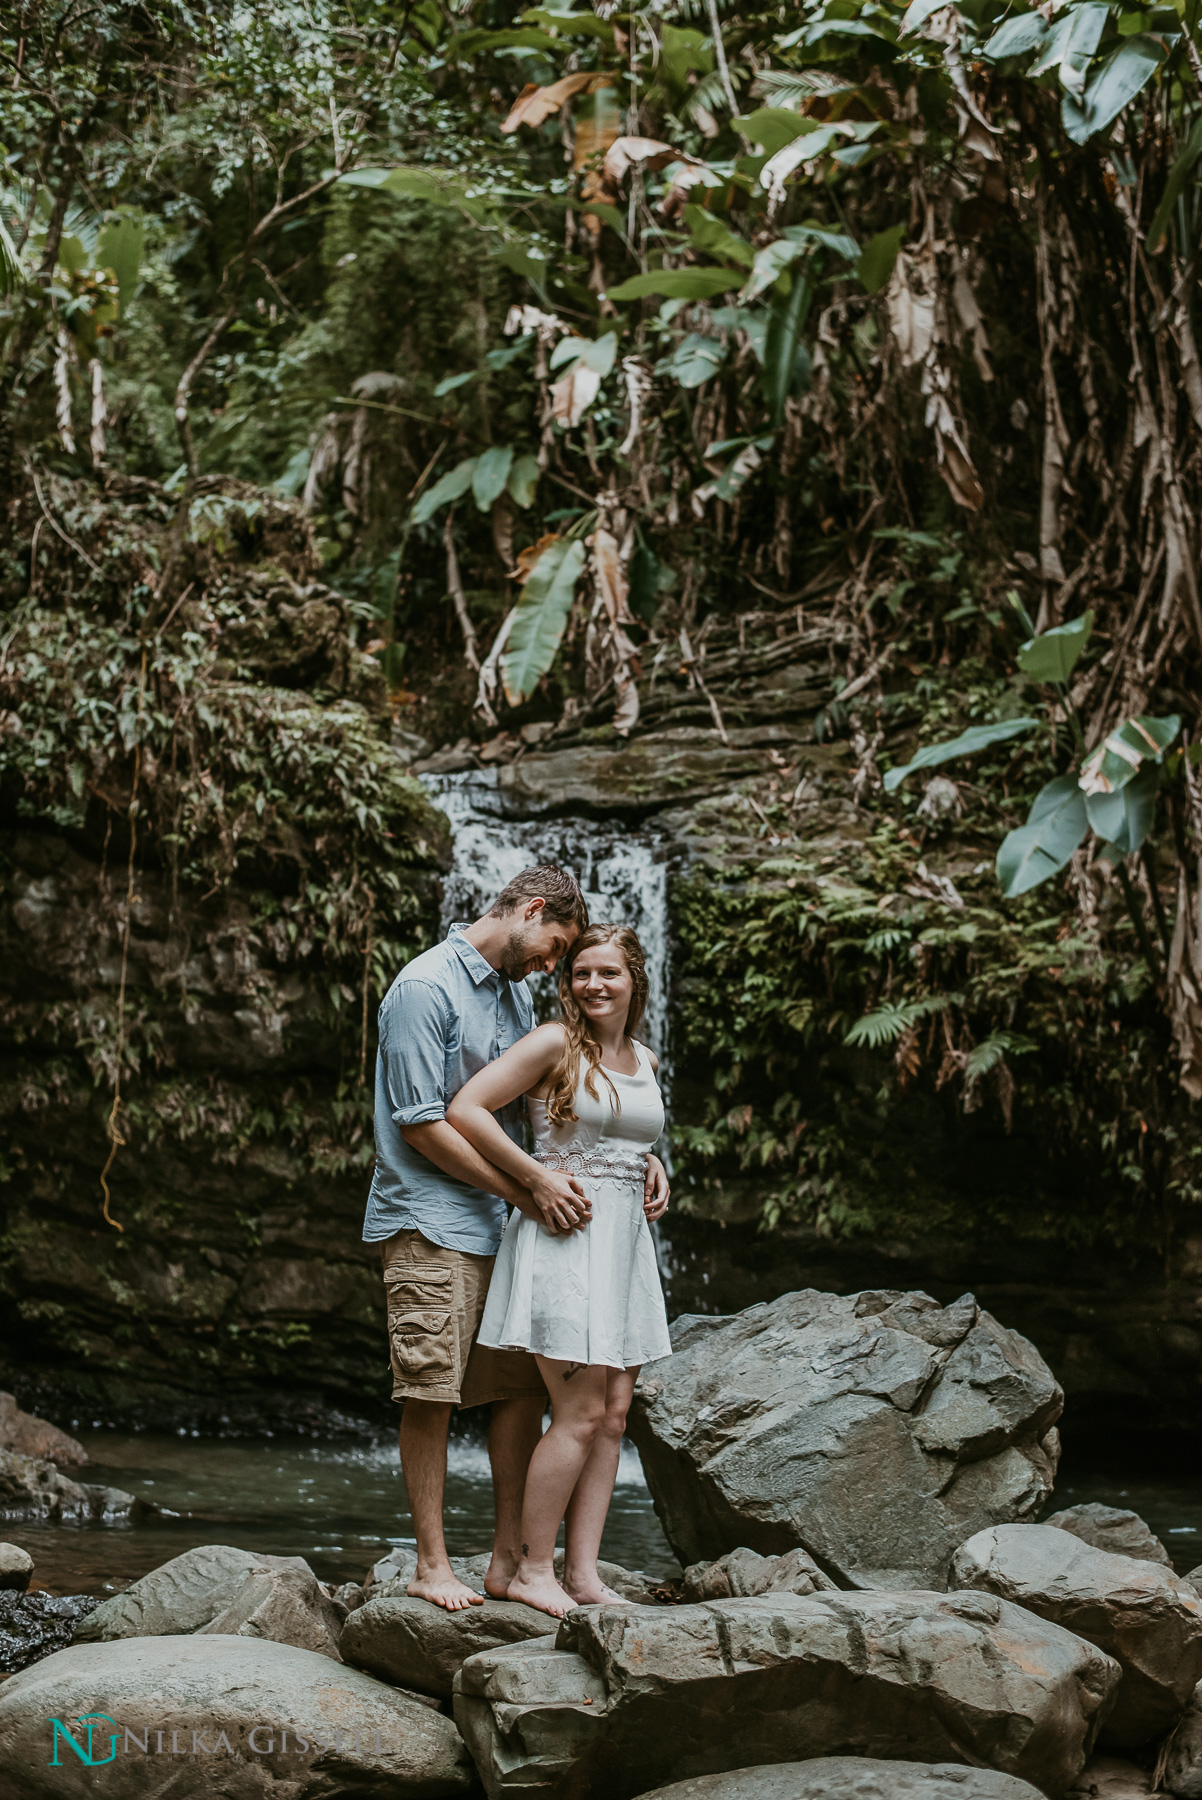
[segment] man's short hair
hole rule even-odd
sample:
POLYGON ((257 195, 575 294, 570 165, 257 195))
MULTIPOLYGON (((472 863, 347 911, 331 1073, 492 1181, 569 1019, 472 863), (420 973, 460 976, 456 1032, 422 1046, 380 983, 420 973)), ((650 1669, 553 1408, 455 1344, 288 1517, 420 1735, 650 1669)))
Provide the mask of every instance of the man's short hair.
POLYGON ((526 906, 530 900, 540 897, 545 900, 544 918, 559 924, 575 924, 579 930, 587 929, 589 922, 588 909, 582 892, 574 876, 556 865, 543 865, 523 871, 507 884, 490 907, 488 916, 501 917, 526 906))

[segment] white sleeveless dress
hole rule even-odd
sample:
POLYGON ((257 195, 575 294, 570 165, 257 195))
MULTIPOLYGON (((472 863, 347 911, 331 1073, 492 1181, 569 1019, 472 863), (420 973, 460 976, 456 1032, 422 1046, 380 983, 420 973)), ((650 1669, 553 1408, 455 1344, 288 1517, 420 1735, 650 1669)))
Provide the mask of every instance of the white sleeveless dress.
POLYGON ((664 1108, 647 1050, 637 1043, 638 1072, 631 1076, 606 1070, 621 1101, 617 1111, 604 1074, 596 1075, 597 1099, 587 1094, 582 1075, 575 1097, 576 1123, 552 1125, 543 1099, 528 1099, 537 1159, 578 1178, 593 1206, 590 1224, 568 1235, 554 1235, 545 1225, 516 1211, 511 1215, 495 1263, 478 1339, 485 1347, 528 1350, 551 1359, 624 1368, 669 1355, 671 1346, 651 1231, 643 1210, 645 1160, 664 1127, 664 1108))

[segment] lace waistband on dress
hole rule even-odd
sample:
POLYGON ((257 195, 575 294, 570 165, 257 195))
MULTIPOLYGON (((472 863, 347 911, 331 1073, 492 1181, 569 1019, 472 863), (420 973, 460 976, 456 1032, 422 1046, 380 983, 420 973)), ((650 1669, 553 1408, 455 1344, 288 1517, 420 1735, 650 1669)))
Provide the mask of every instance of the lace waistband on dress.
POLYGON ((644 1185, 648 1160, 645 1155, 615 1152, 597 1148, 574 1147, 569 1145, 559 1149, 541 1148, 535 1151, 535 1160, 551 1169, 572 1175, 644 1185))

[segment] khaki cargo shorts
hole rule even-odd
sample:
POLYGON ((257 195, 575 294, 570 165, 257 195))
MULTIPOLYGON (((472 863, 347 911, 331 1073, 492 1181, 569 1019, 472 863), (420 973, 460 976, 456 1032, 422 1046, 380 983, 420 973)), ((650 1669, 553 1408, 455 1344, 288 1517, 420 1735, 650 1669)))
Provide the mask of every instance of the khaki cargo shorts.
POLYGON ((547 1396, 534 1357, 526 1351, 503 1351, 475 1344, 495 1258, 435 1245, 414 1229, 400 1231, 381 1245, 383 1273, 386 1290, 394 1401, 412 1398, 453 1403, 462 1408, 520 1396, 547 1396))

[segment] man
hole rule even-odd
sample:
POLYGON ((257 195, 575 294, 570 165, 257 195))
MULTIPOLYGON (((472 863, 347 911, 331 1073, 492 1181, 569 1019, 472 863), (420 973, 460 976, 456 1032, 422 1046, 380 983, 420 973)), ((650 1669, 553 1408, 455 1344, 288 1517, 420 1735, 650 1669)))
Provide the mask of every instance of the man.
MULTIPOLYGON (((483 1159, 445 1120, 445 1107, 471 1076, 533 1028, 535 1016, 524 978, 538 968, 550 973, 588 922, 587 907, 573 876, 548 865, 526 871, 509 883, 486 915, 467 926, 454 925, 446 941, 412 960, 398 975, 380 1007, 375 1099, 376 1165, 363 1231, 365 1241, 382 1244, 395 1399, 404 1403, 400 1432, 401 1459, 418 1546, 418 1567, 407 1591, 454 1611, 484 1599, 453 1575, 441 1525, 451 1409, 493 1402, 489 1449, 497 1514, 493 1553, 484 1587, 501 1598, 519 1564, 521 1506, 527 1463, 539 1438, 547 1396, 532 1356, 474 1345, 509 1202, 557 1230, 585 1228, 591 1210, 576 1179, 549 1171, 538 1198, 483 1159)), ((522 1127, 515 1108, 501 1118, 508 1134, 521 1141, 522 1127)), ((649 1188, 667 1179, 655 1162, 649 1188)))

